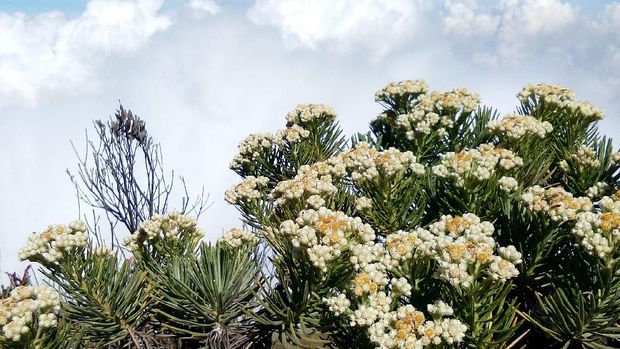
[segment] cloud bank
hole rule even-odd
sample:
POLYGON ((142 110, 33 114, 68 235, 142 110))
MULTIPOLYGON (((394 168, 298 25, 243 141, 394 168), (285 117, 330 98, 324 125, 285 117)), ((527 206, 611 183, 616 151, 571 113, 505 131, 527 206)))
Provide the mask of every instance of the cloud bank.
POLYGON ((354 46, 359 46, 371 51, 379 58, 388 54, 396 49, 405 42, 414 38, 418 28, 421 24, 424 15, 429 8, 431 3, 423 0, 346 0, 342 1, 320 0, 315 1, 295 0, 258 0, 248 12, 248 17, 253 23, 277 27, 285 41, 292 47, 303 47, 316 49, 325 44, 332 44, 341 50, 346 50, 354 46))
POLYGON ((73 97, 75 91, 95 92, 100 88, 98 67, 110 56, 127 54, 135 52, 145 45, 154 34, 170 27, 172 20, 167 15, 159 13, 164 0, 154 1, 149 0, 123 1, 92 0, 88 2, 86 9, 78 18, 69 19, 61 12, 44 13, 34 17, 29 17, 22 13, 10 14, 0 12, 0 97, 0 103, 19 98, 30 104, 36 103, 41 96, 46 94, 50 97, 56 95, 73 97))

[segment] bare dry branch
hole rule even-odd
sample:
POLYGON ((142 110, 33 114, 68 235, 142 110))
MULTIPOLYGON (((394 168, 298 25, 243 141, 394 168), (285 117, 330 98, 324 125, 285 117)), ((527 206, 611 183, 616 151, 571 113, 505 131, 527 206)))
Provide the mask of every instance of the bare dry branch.
MULTIPOLYGON (((110 223, 112 234, 112 243, 118 245, 114 230, 119 223, 131 233, 136 231, 140 223, 157 214, 162 214, 168 211, 170 197, 173 192, 174 180, 174 170, 167 174, 163 167, 163 158, 160 144, 156 143, 148 134, 145 122, 121 105, 109 122, 98 120, 94 122, 96 137, 92 140, 86 131, 86 149, 82 156, 77 150, 76 145, 71 142, 78 161, 76 175, 67 170, 71 180, 76 188, 78 200, 83 202, 94 208, 103 210, 110 223)), ((181 176, 184 195, 181 200, 180 212, 198 217, 206 210, 208 197, 204 195, 204 190, 191 202, 185 181, 181 176)))

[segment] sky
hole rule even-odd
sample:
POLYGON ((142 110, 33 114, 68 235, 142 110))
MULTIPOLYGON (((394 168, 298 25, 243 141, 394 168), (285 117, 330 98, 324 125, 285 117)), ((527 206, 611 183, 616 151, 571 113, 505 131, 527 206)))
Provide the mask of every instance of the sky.
POLYGON ((433 91, 466 87, 481 94, 483 104, 494 106, 503 114, 515 111, 517 92, 527 83, 547 82, 573 88, 579 99, 589 100, 607 112, 600 126, 603 133, 620 139, 620 98, 620 1, 511 0, 491 1, 371 0, 169 0, 0 0, 0 254, 0 271, 18 271, 25 265, 16 259, 29 234, 79 217, 75 191, 65 171, 76 169, 76 159, 70 140, 83 150, 85 130, 92 129, 92 120, 110 118, 120 102, 145 120, 151 136, 162 144, 166 168, 186 177, 190 192, 198 193, 203 185, 213 204, 199 220, 209 239, 215 239, 227 229, 240 225, 235 209, 224 201, 224 191, 240 180, 228 167, 240 141, 250 133, 272 131, 284 127, 286 113, 300 103, 326 103, 337 110, 340 124, 348 134, 367 131, 367 124, 381 111, 372 95, 390 81, 425 78, 433 91))

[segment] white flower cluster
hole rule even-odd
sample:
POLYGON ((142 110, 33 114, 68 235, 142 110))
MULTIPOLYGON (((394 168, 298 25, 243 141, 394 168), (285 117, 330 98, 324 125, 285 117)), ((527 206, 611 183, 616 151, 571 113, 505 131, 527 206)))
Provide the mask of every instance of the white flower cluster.
POLYGON ((385 242, 385 248, 389 256, 389 268, 395 267, 404 261, 422 257, 430 257, 433 253, 433 249, 435 245, 435 236, 427 230, 418 227, 416 230, 410 232, 404 231, 400 231, 387 235, 385 242))
POLYGON ((434 302, 434 304, 428 304, 427 306, 427 310, 433 317, 437 317, 452 316, 454 312, 452 308, 447 304, 442 301, 439 300, 434 302))
POLYGON ((305 139, 307 139, 310 135, 311 132, 296 124, 291 126, 277 132, 276 135, 276 139, 288 142, 289 144, 293 144, 298 143, 305 139))
MULTIPOLYGON (((401 295, 411 295, 412 286, 405 277, 390 277, 390 270, 404 265, 409 260, 420 261, 420 257, 434 259, 439 264, 435 277, 445 280, 458 287, 468 287, 475 277, 486 277, 502 282, 519 275, 515 265, 521 263, 521 254, 512 246, 500 247, 495 254, 496 243, 492 236, 494 228, 491 223, 482 221, 472 213, 461 216, 444 216, 427 230, 420 228, 410 232, 400 231, 387 235, 384 241, 373 244, 369 242, 352 244, 350 248, 351 262, 357 273, 351 281, 350 289, 356 300, 355 305, 343 293, 323 300, 335 315, 348 315, 352 326, 366 327, 371 340, 380 348, 417 348, 429 345, 452 344, 463 340, 467 327, 458 320, 443 318, 454 314, 453 308, 439 301, 426 307, 433 320, 427 319, 423 313, 408 305, 399 306, 394 301, 401 295)), ((315 241, 314 234, 308 234, 305 239, 315 241)), ((296 232, 301 229, 298 225, 293 227, 296 232)), ((288 229, 281 226, 281 231, 288 229)))
POLYGON ((263 133, 251 134, 242 141, 239 145, 239 153, 235 155, 229 166, 233 170, 241 169, 246 164, 250 164, 264 157, 267 153, 271 152, 274 147, 282 147, 285 143, 292 144, 298 143, 309 137, 310 132, 301 126, 295 124, 282 130, 280 130, 274 135, 270 133, 263 133))
POLYGON ((438 345, 444 343, 449 345, 462 341, 467 330, 467 326, 458 320, 447 318, 443 318, 444 315, 450 315, 453 313, 452 308, 440 301, 436 301, 435 304, 428 305, 429 312, 433 316, 432 320, 427 320, 423 312, 418 310, 410 304, 401 306, 397 310, 382 314, 379 321, 377 321, 368 328, 368 332, 371 340, 378 345, 378 349, 415 348, 419 348, 430 345, 438 345))
POLYGON ((43 232, 29 236, 26 246, 19 251, 19 260, 30 260, 35 261, 40 258, 45 261, 53 263, 61 259, 65 253, 69 253, 72 249, 84 247, 87 241, 86 226, 84 222, 78 220, 73 222, 68 225, 51 225, 43 232))
POLYGON ((321 197, 322 196, 316 195, 311 195, 306 201, 307 205, 311 208, 318 209, 326 205, 326 200, 321 197))
POLYGON ((336 116, 336 112, 330 107, 322 104, 300 104, 292 111, 287 114, 286 119, 289 125, 295 124, 302 126, 314 122, 315 120, 326 121, 331 121, 335 120, 336 116))
POLYGON ((402 152, 394 148, 390 148, 384 151, 379 151, 372 147, 367 142, 359 142, 355 148, 344 152, 338 155, 338 157, 343 165, 351 175, 351 178, 356 181, 361 180, 373 180, 381 174, 385 176, 392 176, 401 171, 409 170, 416 175, 422 175, 425 171, 423 165, 417 162, 416 158, 411 151, 402 152))
POLYGON ((599 200, 598 204, 600 208, 603 212, 620 212, 620 190, 618 190, 610 196, 606 196, 601 198, 601 200, 599 200))
POLYGON ((500 255, 494 255, 496 243, 492 236, 494 228, 490 222, 482 221, 475 214, 466 214, 462 216, 443 216, 439 221, 429 225, 429 230, 437 236, 432 257, 438 262, 437 278, 444 280, 455 286, 468 288, 476 275, 471 274, 478 269, 483 270, 493 279, 504 282, 511 278, 516 277, 519 273, 515 266, 521 262, 521 256, 512 245, 500 250, 500 255))
MULTIPOLYGON (((389 265, 389 259, 385 252, 384 247, 379 243, 372 245, 356 245, 351 248, 352 255, 350 259, 354 266, 354 268, 357 272, 356 276, 352 279, 351 285, 351 289, 356 296, 373 295, 384 288, 390 281, 387 272, 389 265)), ((401 279, 399 287, 404 290, 411 287, 403 284, 401 279)))
POLYGON ((455 113, 461 110, 465 113, 469 113, 476 109, 476 108, 480 102, 480 97, 478 93, 474 93, 465 88, 459 88, 444 92, 432 92, 429 97, 429 100, 420 100, 417 102, 424 104, 433 105, 436 110, 441 114, 448 113, 455 113))
POLYGON ((370 225, 363 223, 359 217, 352 218, 339 211, 332 211, 324 207, 317 210, 309 209, 301 211, 297 219, 284 221, 280 226, 280 232, 291 237, 293 247, 305 249, 312 264, 326 273, 327 265, 330 261, 338 256, 351 245, 358 243, 365 244, 372 242, 375 237, 374 231, 370 225))
POLYGON ((591 199, 595 199, 600 197, 604 195, 607 190, 609 189, 609 185, 605 182, 597 182, 596 184, 586 190, 586 195, 591 199))
POLYGON ((527 189, 525 193, 521 196, 522 200, 530 211, 548 214, 552 221, 561 222, 574 219, 579 212, 585 212, 592 210, 592 201, 587 197, 580 197, 574 198, 572 194, 559 187, 555 187, 543 188, 539 186, 534 186, 527 189))
POLYGON ((409 283, 407 279, 403 277, 399 277, 401 278, 392 278, 391 283, 393 287, 393 293, 398 294, 400 294, 410 296, 411 294, 412 287, 409 283))
POLYGON ((575 99, 575 93, 571 89, 545 83, 540 83, 538 84, 528 84, 517 94, 517 98, 522 102, 527 102, 531 98, 537 98, 551 104, 560 104, 572 101, 575 99))
POLYGON ((347 299, 345 294, 342 293, 336 296, 325 298, 322 300, 329 306, 329 310, 337 316, 339 316, 348 312, 349 312, 351 303, 349 299, 347 299))
POLYGON ((357 212, 365 212, 371 210, 373 206, 373 200, 370 198, 363 196, 356 198, 356 205, 355 207, 357 212))
POLYGON ((238 184, 229 189, 225 193, 225 197, 226 201, 232 204, 237 204, 242 202, 246 202, 258 199, 262 197, 260 190, 266 187, 269 181, 268 177, 261 176, 257 177, 249 176, 238 184))
POLYGON ((617 250, 620 246, 620 201, 615 195, 611 197, 603 197, 599 203, 601 208, 601 212, 581 212, 576 215, 576 223, 572 232, 582 247, 589 253, 597 256, 603 259, 617 250))
POLYGON ((447 134, 447 128, 453 127, 455 115, 460 112, 467 113, 472 112, 478 105, 480 101, 479 95, 463 88, 453 90, 445 92, 435 92, 427 93, 427 84, 424 80, 412 81, 405 81, 392 83, 376 93, 375 100, 389 103, 402 102, 402 97, 408 97, 405 102, 409 104, 405 112, 399 109, 395 114, 388 111, 380 114, 377 119, 381 120, 393 118, 396 128, 403 132, 408 140, 412 140, 419 135, 428 135, 434 132, 441 137, 447 134), (409 100, 410 96, 415 97, 409 100))
POLYGON ((541 121, 529 115, 519 115, 516 114, 512 115, 508 115, 500 120, 492 120, 487 124, 487 128, 496 134, 503 138, 506 138, 511 141, 518 140, 527 135, 530 134, 540 138, 546 137, 544 136, 553 130, 553 126, 547 121, 541 121))
POLYGON ((401 131, 405 132, 405 137, 409 140, 413 140, 417 134, 422 134, 427 135, 434 131, 438 133, 441 137, 447 134, 446 127, 451 127, 453 124, 453 120, 450 115, 440 116, 436 111, 433 104, 425 103, 425 101, 432 101, 428 95, 423 95, 418 98, 419 103, 413 106, 411 111, 408 113, 398 115, 395 120, 395 124, 401 131))
POLYGON ((498 171, 508 171, 512 169, 523 165, 523 160, 511 151, 503 148, 497 148, 491 144, 484 144, 474 149, 464 150, 458 153, 450 152, 446 153, 442 159, 440 164, 433 166, 432 170, 435 175, 441 178, 446 178, 452 180, 457 187, 464 187, 469 180, 477 182, 489 179, 498 171))
POLYGON ((394 310, 395 300, 401 295, 411 295, 412 286, 405 277, 390 277, 391 271, 406 265, 407 261, 419 261, 424 258, 436 260, 438 266, 435 277, 446 281, 457 287, 468 288, 474 278, 487 277, 500 283, 519 275, 515 265, 521 263, 521 255, 513 246, 501 247, 496 250, 496 243, 492 236, 495 227, 489 222, 483 222, 476 215, 466 214, 462 216, 444 216, 438 221, 430 225, 428 230, 420 228, 410 232, 400 231, 387 235, 383 242, 375 243, 360 243, 350 248, 351 262, 357 273, 351 281, 350 289, 357 300, 354 308, 351 301, 341 294, 324 300, 329 306, 331 311, 338 315, 348 315, 352 326, 367 327, 370 338, 381 348, 416 348, 432 344, 438 345, 442 343, 451 344, 462 341, 467 329, 459 320, 442 318, 453 315, 453 309, 446 304, 439 301, 428 306, 428 313, 432 315, 433 320, 427 320, 423 313, 414 309, 411 305, 404 305, 394 310))
POLYGON ((597 120, 603 119, 605 114, 603 110, 593 105, 589 102, 585 101, 579 101, 569 105, 568 108, 573 111, 578 113, 582 116, 588 119, 592 119, 597 120))
MULTIPOLYGON (((322 206, 320 199, 326 198, 336 193, 338 188, 333 184, 333 178, 342 176, 344 173, 344 168, 331 165, 327 162, 319 162, 310 166, 306 165, 302 166, 295 177, 289 180, 285 180, 278 183, 271 193, 276 205, 282 206, 291 201, 304 200, 313 207, 322 206)), ((334 162, 332 157, 329 161, 334 162)))
POLYGON ((237 228, 232 228, 222 235, 218 240, 223 243, 224 243, 233 248, 239 247, 243 245, 256 245, 259 240, 257 236, 251 232, 237 228))
POLYGON ((446 136, 447 132, 446 127, 452 125, 453 121, 448 117, 445 116, 440 118, 436 113, 429 113, 425 114, 418 111, 411 112, 413 113, 399 115, 396 120, 396 125, 405 132, 405 137, 409 140, 414 140, 418 134, 422 134, 427 135, 434 131, 441 137, 446 136), (438 123, 443 127, 435 127, 438 123))
POLYGON ((398 82, 392 82, 387 85, 382 89, 375 93, 375 101, 387 101, 393 99, 398 99, 403 97, 411 95, 423 94, 428 91, 428 85, 425 80, 419 79, 421 80, 406 80, 398 82))
POLYGON ((620 152, 612 152, 610 155, 610 161, 614 164, 620 164, 620 152))
POLYGON ((244 164, 251 163, 262 157, 265 152, 269 151, 276 145, 280 144, 280 139, 270 133, 259 133, 255 134, 251 134, 244 139, 238 146, 239 152, 233 159, 229 166, 233 170, 242 168, 244 164))
POLYGON ((499 255, 503 258, 512 262, 515 264, 520 264, 522 261, 521 257, 522 257, 521 253, 517 251, 515 247, 512 245, 508 245, 510 246, 503 247, 503 246, 499 248, 499 255))
MULTIPOLYGON (((359 244, 352 247, 352 256, 350 260, 354 265, 354 267, 357 272, 351 283, 350 288, 356 296, 360 297, 365 295, 368 296, 376 295, 378 291, 384 290, 390 282, 387 272, 388 260, 384 250, 380 244, 368 245, 359 244)), ((407 288, 401 280, 400 286, 402 290, 407 288)))
POLYGON ((500 187, 501 190, 509 193, 515 191, 518 187, 518 182, 515 178, 508 176, 503 176, 498 180, 500 187))
MULTIPOLYGON (((384 288, 389 284, 390 280, 386 272, 387 269, 385 263, 381 263, 374 260, 372 262, 368 262, 363 265, 351 282, 351 288, 354 294, 358 297, 366 296, 371 297, 377 295, 380 290, 381 294, 385 295, 384 288)), ((357 255, 358 260, 364 258, 357 255)), ((357 250, 358 253, 363 251, 357 250)), ((351 319, 355 321, 355 317, 351 319)), ((404 287, 406 286, 402 285, 400 286, 404 287)))
MULTIPOLYGON (((335 180, 340 179, 348 173, 353 180, 373 180, 380 175, 387 176, 392 176, 400 172, 410 170, 413 174, 420 175, 425 174, 424 166, 418 163, 412 152, 402 152, 394 148, 383 151, 378 151, 365 142, 359 142, 354 149, 346 151, 326 160, 310 165, 305 165, 300 168, 297 175, 292 179, 279 182, 271 193, 276 205, 281 206, 290 201, 303 200, 312 207, 317 208, 324 204, 320 199, 326 199, 338 191, 334 183, 335 180), (309 202, 311 197, 313 202, 309 202)), ((361 205, 366 205, 370 202, 361 200, 361 205)), ((230 194, 232 203, 237 198, 230 194)))
POLYGON ((468 288, 476 275, 472 273, 482 271, 493 279, 503 282, 519 274, 514 264, 521 264, 521 256, 513 246, 499 247, 499 255, 495 254, 496 241, 492 237, 494 226, 489 222, 482 222, 475 214, 466 214, 462 216, 444 216, 438 221, 430 225, 428 230, 420 228, 410 232, 401 231, 388 235, 385 240, 385 247, 388 257, 383 261, 389 271, 403 265, 406 260, 419 260, 425 258, 436 260, 438 267, 434 276, 439 279, 447 281, 453 285, 468 288))
POLYGON ((585 168, 596 168, 600 167, 601 163, 597 158, 597 155, 595 150, 586 146, 582 145, 577 151, 576 153, 571 155, 571 159, 574 164, 580 167, 585 168))
POLYGON ((162 215, 155 215, 149 220, 141 223, 137 231, 124 239, 124 243, 128 250, 132 252, 136 252, 144 246, 154 245, 160 241, 173 243, 180 240, 189 239, 193 241, 197 241, 204 237, 204 233, 201 229, 197 227, 197 222, 194 218, 175 212, 162 215))
POLYGON ((0 336, 15 342, 19 341, 22 336, 30 331, 35 324, 35 319, 40 327, 47 328, 55 326, 57 322, 56 313, 60 308, 60 297, 57 291, 49 286, 31 287, 33 286, 19 286, 11 291, 8 297, 0 300, 0 336))
POLYGON ((543 101, 549 104, 555 105, 561 108, 565 108, 574 112, 578 112, 583 118, 596 120, 604 118, 604 112, 600 109, 585 101, 575 101, 575 93, 570 89, 544 83, 538 84, 529 84, 521 91, 516 95, 521 102, 526 103, 531 100, 543 101))

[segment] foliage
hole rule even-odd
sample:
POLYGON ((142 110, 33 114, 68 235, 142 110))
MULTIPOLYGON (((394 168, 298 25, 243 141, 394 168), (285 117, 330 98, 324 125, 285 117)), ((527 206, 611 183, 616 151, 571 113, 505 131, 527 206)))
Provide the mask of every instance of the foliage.
MULTIPOLYGON (((300 105, 286 116, 286 128, 275 133, 252 134, 242 141, 230 166, 243 180, 226 192, 226 200, 237 208, 248 230, 231 229, 216 243, 204 243, 195 218, 166 210, 142 211, 124 249, 132 255, 125 259, 120 248, 103 249, 82 222, 53 226, 31 238, 19 257, 39 263, 48 281, 63 296, 59 308, 40 307, 55 323, 54 327, 25 317, 26 330, 17 340, 2 338, 0 345, 38 345, 43 348, 421 348, 514 348, 518 347, 611 348, 620 346, 620 153, 613 151, 611 141, 598 133, 596 124, 604 115, 598 108, 576 99, 572 90, 546 84, 528 85, 517 95, 519 103, 514 113, 501 118, 494 109, 479 105, 479 96, 465 89, 430 93, 424 80, 391 83, 374 95, 384 110, 370 124, 370 132, 345 139, 331 108, 317 104, 300 105)), ((120 220, 135 213, 131 209, 114 217, 120 220)), ((138 147, 145 138, 137 134, 138 147)))
POLYGON ((422 80, 391 83, 374 96, 385 110, 371 123, 371 133, 355 135, 348 144, 342 141, 333 110, 319 105, 301 105, 287 115, 287 128, 275 134, 254 134, 243 141, 231 167, 245 180, 227 192, 227 200, 238 207, 245 223, 253 227, 269 248, 276 284, 261 288, 261 309, 254 315, 288 347, 349 347, 353 337, 358 346, 387 348, 429 346, 497 348, 521 345, 617 346, 618 218, 618 154, 612 151, 611 142, 597 133, 596 122, 604 115, 589 103, 575 100, 573 91, 548 84, 529 85, 520 92, 516 113, 500 118, 492 108, 479 106, 479 96, 464 89, 430 93, 422 80), (323 153, 309 144, 318 138, 325 144, 323 153), (297 171, 277 170, 284 164, 297 171), (409 314, 418 320, 406 325, 409 314))

